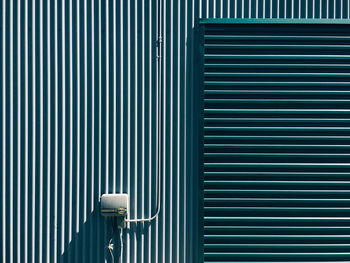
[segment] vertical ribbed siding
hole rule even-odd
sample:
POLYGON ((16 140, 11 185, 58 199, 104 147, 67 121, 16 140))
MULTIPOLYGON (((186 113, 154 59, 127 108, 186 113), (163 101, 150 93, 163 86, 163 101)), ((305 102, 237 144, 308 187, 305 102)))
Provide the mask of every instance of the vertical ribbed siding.
MULTIPOLYGON (((157 1, 129 1, 65 0, 45 1, 16 0, 10 1, 0 0, 1 41, 0 46, 1 120, 0 124, 1 218, 1 241, 0 262, 56 262, 77 261, 100 262, 110 258, 106 245, 112 233, 110 222, 98 215, 100 193, 125 192, 130 194, 131 218, 151 215, 155 210, 156 160, 157 86, 156 50, 157 44, 157 1)), ((130 224, 130 228, 122 231, 124 243, 120 262, 192 262, 195 236, 192 219, 196 216, 194 203, 192 170, 191 129, 191 97, 192 29, 198 18, 213 17, 250 18, 349 18, 349 1, 343 1, 305 1, 249 0, 182 1, 164 0, 162 4, 165 47, 163 51, 164 61, 163 97, 164 113, 162 168, 165 175, 162 209, 159 219, 152 223, 130 224)), ((115 238, 117 258, 120 246, 117 232, 115 238)))

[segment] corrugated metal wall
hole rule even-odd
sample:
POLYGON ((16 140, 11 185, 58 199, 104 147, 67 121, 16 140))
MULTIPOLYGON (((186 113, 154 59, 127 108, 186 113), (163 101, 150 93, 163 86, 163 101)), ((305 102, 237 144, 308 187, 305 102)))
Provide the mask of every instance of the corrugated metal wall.
MULTIPOLYGON (((155 189, 157 98, 156 54, 157 40, 156 23, 157 1, 100 1, 96 0, 12 1, 0 0, 0 63, 1 103, 0 112, 1 230, 0 262, 91 262, 112 261, 106 245, 112 234, 111 224, 99 216, 98 198, 102 193, 125 192, 130 194, 131 217, 149 216, 155 209, 155 189)), ((195 197, 193 193, 192 158, 194 149, 191 145, 191 131, 193 106, 192 71, 192 29, 199 18, 211 17, 252 18, 349 18, 349 1, 331 0, 280 0, 228 0, 186 1, 164 0, 164 95, 163 158, 164 187, 161 216, 155 222, 134 225, 121 233, 123 247, 119 240, 119 233, 115 233, 115 262, 197 262, 193 256, 196 252, 195 209, 195 197)))

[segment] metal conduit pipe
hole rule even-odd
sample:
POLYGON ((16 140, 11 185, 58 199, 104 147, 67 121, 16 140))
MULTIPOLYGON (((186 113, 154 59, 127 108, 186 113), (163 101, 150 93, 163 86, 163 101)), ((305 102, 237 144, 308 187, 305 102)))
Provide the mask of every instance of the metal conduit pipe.
POLYGON ((162 54, 163 50, 163 40, 162 29, 163 31, 162 23, 163 15, 162 13, 163 9, 163 5, 162 0, 158 0, 157 21, 157 28, 158 34, 157 45, 157 66, 156 64, 157 72, 157 86, 158 90, 157 107, 158 114, 157 127, 157 140, 156 144, 157 150, 156 170, 157 178, 157 208, 155 214, 147 218, 139 218, 129 219, 130 213, 128 213, 127 217, 124 222, 130 223, 145 222, 149 222, 157 218, 160 212, 161 206, 161 194, 163 190, 162 187, 162 171, 161 173, 162 165, 161 159, 162 153, 162 144, 161 144, 163 136, 162 132, 163 120, 163 110, 162 112, 163 102, 162 98, 163 94, 163 87, 162 83, 163 79, 163 69, 162 71, 163 63, 163 58, 162 54))

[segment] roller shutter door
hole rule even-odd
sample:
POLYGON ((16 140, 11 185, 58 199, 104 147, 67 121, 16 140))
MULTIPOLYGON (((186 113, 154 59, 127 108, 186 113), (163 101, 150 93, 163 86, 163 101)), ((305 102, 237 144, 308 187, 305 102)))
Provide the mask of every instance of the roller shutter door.
POLYGON ((231 23, 232 19, 219 24, 212 20, 202 22, 203 46, 204 80, 204 200, 203 204, 204 222, 204 262, 350 262, 350 26, 340 22, 331 24, 311 23, 268 22, 260 23, 231 23))

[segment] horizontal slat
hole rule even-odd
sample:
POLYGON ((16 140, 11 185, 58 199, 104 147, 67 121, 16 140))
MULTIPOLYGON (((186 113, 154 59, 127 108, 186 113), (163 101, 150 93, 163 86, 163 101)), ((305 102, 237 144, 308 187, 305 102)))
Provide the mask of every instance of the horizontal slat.
POLYGON ((240 73, 224 72, 206 72, 205 71, 204 76, 211 77, 219 77, 217 78, 224 77, 262 77, 266 78, 279 77, 297 77, 295 78, 302 77, 315 77, 319 78, 324 77, 328 78, 331 77, 340 77, 345 78, 350 76, 350 73, 258 73, 254 72, 250 73, 244 73, 238 72, 240 73))
POLYGON ((280 193, 295 194, 303 194, 301 193, 308 194, 335 194, 339 193, 340 194, 345 194, 349 195, 350 191, 350 190, 313 190, 297 190, 293 189, 281 190, 269 190, 263 189, 265 190, 257 189, 233 189, 235 190, 229 189, 206 189, 205 188, 204 193, 215 194, 223 194, 227 193, 232 194, 246 193, 251 194, 257 194, 261 193, 266 194, 276 194, 280 193))
POLYGON ((244 171, 234 172, 230 171, 212 172, 204 171, 205 176, 206 175, 227 175, 232 176, 236 175, 241 176, 241 175, 248 176, 266 176, 271 175, 276 176, 276 175, 292 177, 299 176, 306 177, 311 176, 330 177, 334 178, 336 176, 350 176, 350 171, 349 173, 343 172, 304 172, 306 171, 300 172, 265 172, 261 171, 257 172, 250 172, 244 171))
POLYGON ((256 256, 263 256, 274 257, 278 256, 297 257, 303 256, 307 257, 311 257, 320 256, 318 257, 327 256, 334 256, 335 258, 338 256, 350 256, 350 252, 336 252, 328 253, 330 252, 320 253, 280 253, 276 252, 272 253, 234 253, 226 252, 216 253, 206 252, 205 255, 208 256, 218 256, 222 257, 231 256, 251 256, 249 255, 256 256))
POLYGON ((302 114, 316 113, 321 114, 329 113, 344 114, 348 114, 350 113, 350 109, 267 109, 263 108, 265 109, 205 109, 204 112, 213 113, 252 113, 256 114, 261 113, 280 113, 291 114, 295 113, 302 114))
POLYGON ((274 259, 276 258, 289 260, 291 258, 295 259, 299 258, 306 259, 313 259, 313 260, 317 259, 321 260, 332 259, 340 259, 344 260, 350 258, 350 252, 343 252, 309 253, 276 253, 278 252, 270 253, 251 253, 253 252, 245 253, 233 253, 227 252, 215 253, 205 252, 204 254, 207 260, 212 258, 216 260, 218 256, 221 258, 242 259, 251 259, 255 258, 260 259, 274 259))
MULTIPOLYGON (((293 217, 294 216, 299 216, 303 215, 308 216, 326 216, 330 215, 335 216, 345 216, 349 215, 350 211, 350 207, 332 207, 328 206, 322 207, 264 207, 249 206, 245 207, 240 206, 210 207, 204 206, 204 214, 207 216, 257 216, 255 215, 264 216, 268 216, 272 214, 276 217, 287 216, 293 217)), ((253 232, 243 231, 238 232, 220 231, 213 232, 212 234, 260 234, 258 235, 265 234, 312 234, 312 230, 306 230, 295 232, 288 232, 288 230, 272 232, 274 231, 264 232, 261 228, 261 230, 253 232)), ((340 232, 327 232, 326 234, 350 234, 344 231, 340 232)), ((324 234, 326 232, 318 232, 313 234, 324 234)))
POLYGON ((323 202, 328 203, 328 202, 333 203, 344 203, 348 204, 350 203, 350 199, 324 199, 320 198, 316 199, 311 198, 307 199, 303 198, 204 198, 204 201, 208 203, 215 202, 223 202, 227 203, 228 202, 232 203, 237 202, 237 203, 242 202, 249 202, 253 203, 264 202, 276 202, 280 203, 287 202, 285 203, 292 202, 297 202, 301 203, 304 202, 313 203, 311 202, 319 203, 323 202))
POLYGON ((251 172, 243 171, 239 172, 231 171, 219 171, 215 172, 205 171, 204 174, 204 178, 207 180, 212 180, 219 179, 226 180, 230 179, 237 180, 281 180, 310 180, 308 181, 318 180, 327 181, 330 177, 334 180, 345 181, 350 181, 350 173, 346 173, 338 172, 339 173, 332 172, 328 173, 324 172, 304 172, 306 171, 298 172, 260 172, 262 171, 255 172, 251 172))
POLYGON ((346 213, 350 212, 350 208, 338 207, 337 208, 333 207, 279 207, 204 207, 204 211, 228 212, 243 212, 247 211, 251 213, 255 212, 257 213, 261 213, 262 211, 267 212, 271 212, 275 213, 280 212, 294 212, 296 213, 303 212, 307 213, 312 212, 327 212, 331 213, 342 212, 346 212, 346 213))
POLYGON ((299 166, 306 167, 339 167, 350 168, 350 163, 205 163, 204 166, 207 167, 239 167, 250 166, 269 167, 273 166, 282 167, 301 167, 299 166))
POLYGON ((350 64, 310 64, 305 63, 301 64, 295 63, 294 64, 286 63, 254 63, 245 64, 241 63, 222 63, 208 62, 204 64, 205 68, 218 68, 223 69, 221 68, 230 69, 241 69, 245 68, 252 69, 259 69, 263 68, 264 69, 271 68, 275 69, 288 68, 309 69, 346 69, 350 68, 350 64))
MULTIPOLYGON (((345 149, 350 148, 350 145, 308 145, 286 144, 228 144, 224 143, 220 144, 218 143, 214 143, 216 144, 204 144, 205 149, 206 148, 225 148, 232 149, 232 150, 237 148, 242 149, 242 148, 253 149, 269 149, 273 148, 278 149, 321 149, 319 148, 326 149, 345 149)), ((312 155, 316 155, 313 152, 312 155)), ((302 154, 304 153, 299 153, 302 154)))
POLYGON ((269 49, 276 49, 291 50, 296 49, 317 50, 321 50, 323 51, 337 49, 335 50, 344 49, 350 49, 350 45, 342 44, 344 45, 336 45, 322 44, 324 45, 316 44, 301 44, 295 45, 281 44, 279 45, 275 44, 276 45, 268 44, 248 44, 244 45, 240 44, 204 44, 204 48, 217 49, 259 49, 264 49, 262 50, 269 49))
POLYGON ((270 87, 274 86, 281 87, 287 87, 294 86, 301 87, 299 86, 306 87, 310 86, 315 87, 329 87, 330 90, 267 90, 206 90, 205 88, 204 94, 219 94, 228 92, 230 94, 238 94, 242 93, 253 94, 257 93, 260 94, 272 94, 276 93, 287 94, 291 95, 298 94, 350 94, 350 91, 335 90, 331 90, 332 88, 337 87, 349 87, 350 82, 339 81, 335 82, 331 82, 293 81, 284 82, 278 81, 229 81, 218 80, 214 81, 204 81, 204 86, 240 86, 250 86, 254 87, 259 86, 270 87))
POLYGON ((344 158, 350 156, 350 154, 341 153, 341 154, 336 153, 336 154, 315 153, 253 153, 255 152, 247 153, 228 153, 216 152, 214 153, 204 153, 205 158, 206 157, 236 157, 234 156, 241 157, 239 156, 244 157, 246 156, 251 157, 300 157, 315 157, 330 158, 335 157, 344 158))
POLYGON ((314 222, 341 222, 350 223, 350 217, 261 217, 257 216, 255 217, 205 217, 203 218, 207 221, 226 221, 230 222, 235 221, 241 222, 246 221, 252 221, 256 222, 263 221, 287 221, 285 222, 294 221, 298 221, 307 222, 305 221, 314 222))
MULTIPOLYGON (((255 131, 259 132, 260 131, 305 131, 303 132, 312 131, 330 131, 328 132, 335 131, 344 131, 346 132, 350 130, 350 127, 239 127, 235 126, 227 127, 217 127, 213 126, 215 127, 204 127, 205 132, 206 131, 255 131)), ((281 110, 284 112, 285 110, 286 109, 281 110)), ((291 110, 294 112, 295 110, 296 109, 291 110)), ((279 112, 281 111, 277 110, 275 111, 279 112)))
POLYGON ((338 27, 306 26, 289 25, 285 27, 270 25, 225 25, 209 24, 206 28, 204 48, 204 200, 204 262, 260 262, 350 262, 350 165, 348 161, 350 154, 350 117, 350 83, 349 79, 350 55, 346 51, 350 49, 350 30, 338 27))
MULTIPOLYGON (((204 197, 207 198, 220 196, 223 197, 238 198, 236 197, 247 198, 331 198, 349 198, 350 190, 339 190, 337 189, 333 190, 327 189, 323 190, 315 189, 307 189, 303 190, 287 189, 282 190, 270 189, 271 190, 263 189, 204 189, 204 197)), ((259 216, 256 214, 251 214, 247 215, 239 214, 235 214, 234 216, 259 216)), ((315 216, 318 216, 314 214, 310 215, 303 214, 308 217, 315 216)), ((290 214, 287 216, 300 216, 302 215, 290 214)), ((348 216, 343 214, 341 215, 331 215, 333 216, 348 216)), ((272 214, 270 214, 258 215, 261 216, 268 216, 272 214)), ((327 216, 331 214, 326 213, 321 216, 327 216)), ((226 216, 232 216, 234 215, 230 215, 226 214, 226 216)), ((219 215, 224 217, 224 214, 219 215)), ((283 216, 282 214, 278 217, 283 216)), ((215 216, 214 214, 210 216, 215 216)))
POLYGON ((252 239, 252 238, 257 239, 271 238, 278 239, 305 239, 314 240, 331 239, 335 239, 335 240, 339 239, 348 240, 350 241, 350 235, 205 235, 205 238, 209 239, 213 239, 217 238, 224 239, 252 239))
POLYGON ((322 163, 320 162, 337 163, 343 163, 349 161, 350 154, 344 153, 332 153, 328 154, 318 153, 287 153, 275 151, 274 153, 270 152, 264 152, 260 153, 250 152, 219 152, 219 149, 214 152, 204 153, 205 161, 206 163, 219 162, 245 162, 253 162, 257 160, 257 158, 261 162, 268 162, 273 159, 275 163, 285 162, 288 161, 292 163, 311 163, 315 162, 322 163))
POLYGON ((301 260, 297 261, 260 261, 262 260, 256 261, 250 261, 252 260, 246 261, 239 261, 235 260, 233 261, 227 260, 223 261, 211 260, 210 261, 204 260, 204 263, 326 263, 324 262, 331 263, 349 263, 349 261, 328 261, 330 260, 324 261, 299 261, 301 260))
POLYGON ((326 40, 332 40, 349 41, 350 37, 348 36, 326 35, 293 35, 223 35, 211 35, 205 34, 204 36, 205 40, 259 40, 315 40, 319 41, 326 40))
POLYGON ((346 141, 350 139, 350 136, 258 136, 260 135, 254 136, 244 136, 238 135, 234 136, 226 135, 219 136, 215 135, 205 135, 204 139, 215 139, 219 140, 234 139, 247 139, 274 140, 284 139, 303 140, 318 140, 322 139, 331 141, 336 140, 346 140, 346 141))
POLYGON ((350 199, 346 198, 341 199, 337 198, 331 199, 327 198, 228 198, 222 197, 218 198, 218 197, 211 198, 205 197, 204 202, 205 206, 209 207, 214 206, 249 206, 247 207, 256 206, 264 206, 283 207, 281 206, 289 207, 293 206, 308 207, 312 206, 317 207, 324 207, 328 206, 341 207, 349 207, 350 199))
POLYGON ((204 221, 205 225, 218 226, 306 226, 310 227, 319 226, 349 226, 350 222, 350 217, 343 217, 335 216, 331 217, 328 215, 327 217, 323 216, 319 216, 315 217, 305 216, 301 217, 300 215, 288 216, 282 216, 276 217, 256 215, 257 216, 229 216, 227 215, 223 216, 214 215, 210 216, 205 216, 204 221))
POLYGON ((247 247, 254 248, 275 248, 273 247, 282 248, 292 248, 290 247, 298 248, 302 247, 313 248, 319 248, 323 249, 328 248, 336 248, 340 247, 349 249, 349 244, 276 244, 251 244, 247 243, 245 244, 205 244, 205 248, 243 248, 247 247))
POLYGON ((299 252, 306 252, 310 253, 314 252, 349 252, 349 244, 338 244, 340 243, 332 244, 276 244, 278 243, 268 244, 261 243, 259 244, 250 244, 246 243, 240 244, 231 244, 220 243, 216 244, 205 244, 204 248, 206 252, 275 252, 275 251, 288 253, 299 252))
POLYGON ((205 54, 204 57, 206 59, 225 59, 223 60, 229 59, 250 60, 255 60, 260 59, 267 60, 265 59, 276 60, 289 60, 321 60, 328 59, 335 60, 339 60, 341 61, 350 59, 350 55, 325 55, 321 54, 317 55, 281 55, 277 54, 269 55, 265 54, 253 55, 243 55, 237 54, 233 55, 225 54, 205 54))
POLYGON ((289 185, 287 184, 296 185, 303 185, 322 186, 326 185, 326 186, 330 185, 345 186, 350 186, 350 181, 346 182, 347 181, 255 181, 257 180, 251 181, 247 180, 243 181, 242 180, 238 181, 232 180, 206 180, 203 182, 207 185, 213 185, 211 184, 220 185, 246 185, 244 184, 251 185, 289 185))
POLYGON ((242 230, 246 229, 250 230, 254 229, 258 229, 258 228, 266 230, 300 230, 304 229, 319 230, 336 230, 340 229, 349 230, 350 228, 350 227, 346 227, 342 226, 341 227, 337 226, 333 226, 329 227, 330 226, 325 226, 319 227, 321 226, 316 227, 304 226, 295 227, 287 226, 204 226, 205 231, 206 230, 242 230))
MULTIPOLYGON (((205 234, 210 235, 214 234, 217 235, 243 235, 252 235, 250 234, 259 235, 297 235, 301 234, 306 235, 339 235, 350 234, 350 230, 349 227, 339 226, 335 227, 323 226, 311 227, 313 226, 292 226, 294 227, 286 226, 262 226, 258 225, 256 226, 205 226, 204 230, 205 234)), ((274 252, 278 252, 277 248, 275 248, 274 252)), ((350 248, 348 246, 348 252, 350 252, 350 248)))
POLYGON ((204 101, 207 103, 240 103, 238 102, 246 103, 250 102, 257 103, 299 103, 297 102, 304 103, 325 103, 329 104, 346 103, 350 102, 350 100, 340 99, 205 99, 204 101))
POLYGON ((237 118, 215 117, 209 118, 211 117, 208 117, 204 118, 205 123, 206 122, 241 122, 254 123, 265 122, 286 123, 337 123, 348 124, 350 123, 350 119, 348 118, 287 118, 237 118))
MULTIPOLYGON (((257 262, 257 261, 239 261, 235 260, 233 261, 226 261, 228 260, 222 261, 216 261, 218 260, 211 261, 213 260, 208 261, 204 260, 204 263, 257 263, 257 262)), ((279 261, 275 261, 274 259, 273 263, 315 263, 315 261, 279 261)), ((317 261, 319 262, 336 263, 349 263, 349 261, 332 261, 326 260, 328 261, 317 261)), ((263 261, 259 260, 258 263, 271 263, 271 261, 263 261)))

